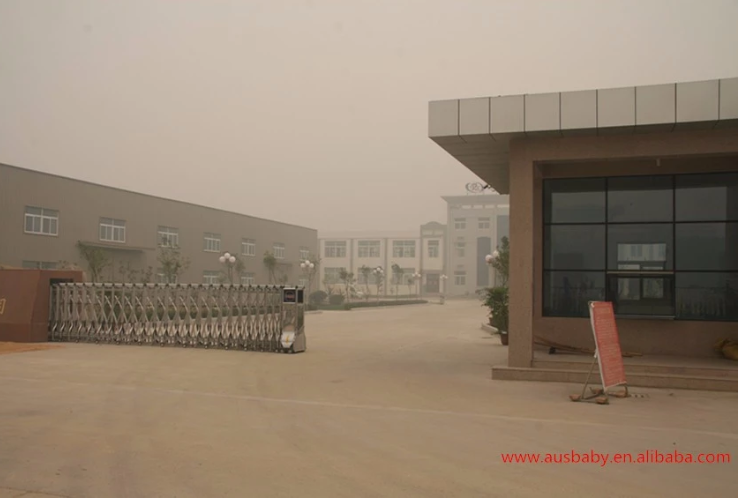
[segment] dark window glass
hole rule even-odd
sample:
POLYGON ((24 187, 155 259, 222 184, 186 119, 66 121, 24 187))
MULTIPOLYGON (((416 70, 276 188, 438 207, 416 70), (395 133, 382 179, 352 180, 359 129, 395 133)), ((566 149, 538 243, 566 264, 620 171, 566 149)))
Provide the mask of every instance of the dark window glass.
POLYGON ((613 302, 613 306, 616 314, 622 316, 655 316, 674 317, 673 286, 673 275, 653 275, 641 274, 639 275, 608 275, 608 282, 607 299, 613 302))
POLYGON ((681 319, 692 320, 738 321, 738 273, 698 273, 687 272, 676 274, 676 302, 677 318, 681 319))
POLYGON ((543 313, 547 316, 580 317, 588 317, 589 313, 588 306, 589 301, 601 301, 605 299, 605 272, 579 272, 545 271, 544 278, 543 313))
POLYGON ((724 174, 692 175, 684 175, 676 177, 676 192, 675 196, 677 221, 709 221, 738 220, 738 173, 728 173, 724 174))
POLYGON ((556 179, 544 181, 544 203, 545 223, 600 223, 605 221, 605 179, 556 179))
POLYGON ((608 179, 608 196, 607 209, 609 222, 664 222, 673 220, 673 192, 672 177, 668 176, 654 177, 645 176, 641 177, 616 177, 608 179))
POLYGON ((673 270, 673 224, 634 224, 632 225, 608 225, 608 270, 673 270))
POLYGON ((545 243, 544 268, 550 269, 575 270, 605 270, 605 225, 555 225, 545 227, 545 243))
POLYGON ((738 223, 689 223, 676 225, 676 270, 731 270, 738 271, 738 223))

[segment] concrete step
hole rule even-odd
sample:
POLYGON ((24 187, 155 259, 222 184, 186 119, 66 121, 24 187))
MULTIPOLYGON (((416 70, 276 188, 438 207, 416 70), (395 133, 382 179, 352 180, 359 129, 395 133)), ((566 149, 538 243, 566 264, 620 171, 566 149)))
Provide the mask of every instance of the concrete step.
MULTIPOLYGON (((628 386, 639 387, 681 389, 734 392, 738 392, 738 378, 728 377, 697 376, 660 373, 635 373, 626 375, 628 386)), ((567 369, 556 369, 535 367, 525 368, 502 366, 493 366, 492 371, 492 378, 496 380, 542 381, 583 384, 587 376, 587 371, 567 369)), ((590 384, 597 385, 600 381, 600 377, 596 368, 590 379, 590 384)))
MULTIPOLYGON (((661 364, 645 364, 627 363, 626 359, 625 368, 626 376, 645 374, 659 374, 689 376, 705 377, 710 378, 726 378, 738 380, 738 362, 735 368, 725 367, 692 366, 661 364)), ((588 372, 592 363, 591 358, 584 361, 568 360, 562 361, 534 360, 533 365, 534 368, 570 371, 579 371, 588 372)))

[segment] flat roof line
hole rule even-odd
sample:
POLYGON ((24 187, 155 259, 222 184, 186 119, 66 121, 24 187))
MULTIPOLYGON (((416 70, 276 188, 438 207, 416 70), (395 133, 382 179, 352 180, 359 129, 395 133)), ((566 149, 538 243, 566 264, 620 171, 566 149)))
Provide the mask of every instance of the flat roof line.
POLYGON ((174 199, 130 190, 97 183, 47 172, 17 166, 4 163, 0 163, 0 167, 5 167, 28 173, 57 178, 69 181, 112 190, 151 198, 201 208, 209 209, 214 211, 236 215, 253 219, 302 229, 311 230, 317 232, 317 229, 299 225, 258 217, 237 212, 208 206, 191 202, 174 199))

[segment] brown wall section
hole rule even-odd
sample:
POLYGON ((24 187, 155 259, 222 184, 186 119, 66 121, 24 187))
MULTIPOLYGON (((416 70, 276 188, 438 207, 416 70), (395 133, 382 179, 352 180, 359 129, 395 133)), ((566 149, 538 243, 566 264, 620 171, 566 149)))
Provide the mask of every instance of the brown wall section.
POLYGON ((0 274, 0 341, 21 342, 45 342, 48 338, 50 295, 50 287, 52 280, 61 280, 75 282, 83 282, 83 273, 79 271, 57 271, 14 269, 1 269, 0 274))
MULTIPOLYGON (((590 347, 593 343, 588 319, 552 318, 542 316, 543 239, 542 220, 542 182, 545 177, 571 177, 664 174, 716 171, 738 171, 738 133, 732 129, 711 131, 546 138, 523 138, 512 140, 510 150, 510 241, 511 245, 510 276, 510 334, 509 365, 513 367, 531 367, 534 335, 558 342, 590 347), (729 159, 716 157, 734 155, 729 159), (709 170, 705 167, 709 156, 709 170)), ((738 338, 738 323, 642 320, 621 320, 617 321, 624 349, 651 354, 698 356, 713 356, 712 345, 722 337, 738 338)))

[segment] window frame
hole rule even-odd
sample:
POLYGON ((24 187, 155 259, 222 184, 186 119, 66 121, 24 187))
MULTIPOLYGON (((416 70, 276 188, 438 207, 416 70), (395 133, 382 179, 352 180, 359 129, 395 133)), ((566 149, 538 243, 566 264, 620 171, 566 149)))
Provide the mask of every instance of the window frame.
POLYGON ((157 231, 157 238, 159 247, 168 248, 179 248, 179 229, 174 227, 166 226, 158 226, 157 231), (171 244, 172 240, 175 240, 175 244, 171 244), (162 242, 166 240, 166 244, 162 242))
POLYGON ((281 260, 286 258, 286 247, 284 243, 273 243, 272 249, 273 251, 273 255, 275 259, 281 260))
POLYGON ((218 253, 221 251, 221 247, 222 239, 221 234, 218 233, 204 232, 203 237, 203 251, 211 253, 218 253), (212 244, 216 242, 218 244, 212 244))
POLYGON ((357 240, 357 258, 381 258, 381 240, 375 240, 367 239, 365 240, 357 240))
MULTIPOLYGON (((704 317, 700 319, 680 315, 679 276, 689 274, 718 274, 725 275, 725 280, 738 279, 738 269, 698 269, 680 268, 677 258, 678 251, 677 236, 680 227, 691 225, 722 224, 738 223, 738 219, 734 219, 728 216, 719 220, 707 219, 693 219, 683 220, 678 217, 677 198, 677 188, 686 189, 684 179, 693 176, 705 177, 732 174, 736 172, 700 172, 692 173, 658 175, 634 175, 611 177, 574 177, 548 178, 543 180, 542 199, 542 240, 543 264, 540 297, 544 306, 543 317, 567 317, 574 318, 586 316, 547 313, 546 304, 552 299, 548 294, 548 286, 554 274, 561 273, 602 274, 604 278, 604 299, 612 302, 616 307, 616 316, 643 319, 667 319, 687 321, 722 322, 738 322, 738 314, 729 310, 721 316, 704 317), (611 178, 621 179, 625 177, 665 177, 670 179, 671 189, 671 220, 637 221, 610 221, 609 183, 611 178), (550 249, 551 241, 546 238, 548 228, 556 226, 605 226, 604 269, 585 268, 579 269, 558 268, 551 265, 545 257, 550 249), (663 268, 657 268, 657 262, 632 262, 639 265, 639 269, 610 268, 610 226, 670 226, 670 238, 666 243, 667 253, 663 268), (602 181, 604 192, 604 220, 599 222, 554 222, 549 219, 549 212, 552 208, 546 194, 552 192, 548 186, 557 182, 578 181, 583 180, 602 181), (624 314, 617 311, 618 296, 612 296, 615 292, 611 282, 623 279, 639 279, 640 288, 646 280, 661 280, 665 283, 664 294, 668 294, 672 313, 660 314, 624 314)), ((621 263, 616 253, 615 258, 619 267, 621 263)))
POLYGON ((392 252, 393 258, 416 258, 417 243, 415 240, 407 239, 392 240, 392 252))
POLYGON ((126 243, 127 233, 126 220, 107 217, 99 217, 98 236, 100 241, 105 242, 118 243, 122 244, 126 243), (103 237, 103 230, 107 231, 109 229, 111 238, 103 237), (116 233, 122 233, 122 239, 116 239, 116 233))
POLYGON ((440 258, 440 251, 441 243, 440 239, 431 239, 427 241, 428 254, 428 258, 440 258))
POLYGON ((241 255, 251 257, 256 256, 256 240, 249 238, 242 238, 241 245, 241 255))
POLYGON ((26 205, 24 209, 24 223, 23 228, 25 234, 55 237, 59 237, 59 227, 60 221, 59 210, 34 206, 26 205), (49 222, 49 231, 44 231, 44 222, 49 222), (38 221, 39 229, 38 231, 34 230, 36 220, 38 221), (29 209, 34 210, 39 210, 41 213, 29 213, 29 209), (28 230, 28 224, 29 218, 31 221, 31 230, 28 230), (54 225, 56 231, 51 231, 52 222, 54 225))
POLYGON ((324 242, 324 258, 346 258, 347 254, 347 242, 344 240, 328 240, 324 242))

